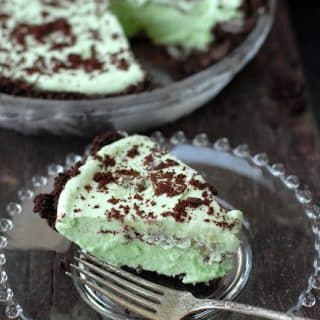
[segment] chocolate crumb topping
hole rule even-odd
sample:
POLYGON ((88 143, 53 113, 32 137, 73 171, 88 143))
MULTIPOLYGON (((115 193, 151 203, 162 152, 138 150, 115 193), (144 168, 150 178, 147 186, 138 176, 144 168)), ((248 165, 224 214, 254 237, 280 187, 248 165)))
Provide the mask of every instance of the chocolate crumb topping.
POLYGON ((176 205, 173 210, 173 212, 168 211, 163 213, 162 214, 163 217, 168 217, 170 216, 174 218, 176 222, 185 222, 189 217, 188 218, 187 208, 196 208, 200 206, 203 202, 202 199, 190 197, 189 197, 184 200, 179 200, 179 201, 176 205))
POLYGON ((93 158, 101 163, 102 163, 103 166, 107 168, 108 167, 116 166, 114 165, 116 164, 115 160, 108 155, 105 155, 104 158, 103 158, 97 154, 96 153, 93 157, 93 158))
POLYGON ((148 220, 155 220, 156 218, 155 214, 153 212, 149 212, 147 216, 148 220))
POLYGON ((118 233, 116 231, 112 230, 101 230, 97 233, 106 234, 111 234, 115 235, 118 233))
POLYGON ((134 199, 142 201, 143 199, 143 197, 141 195, 137 194, 135 194, 134 197, 134 199))
POLYGON ((112 39, 116 40, 117 39, 119 38, 119 34, 115 33, 112 34, 112 39))
POLYGON ((146 186, 143 182, 141 184, 140 182, 137 186, 137 191, 141 193, 141 192, 145 191, 147 187, 146 186))
POLYGON ((108 220, 118 220, 122 222, 124 221, 124 219, 125 215, 124 215, 118 210, 114 208, 112 208, 111 211, 106 212, 106 217, 107 215, 108 220))
POLYGON ((10 16, 8 14, 0 13, 0 21, 3 21, 9 19, 10 16))
POLYGON ((139 172, 133 169, 121 169, 116 171, 117 174, 122 175, 133 177, 138 177, 140 175, 139 172))
POLYGON ((111 166, 115 166, 116 163, 114 159, 107 155, 105 155, 103 161, 104 166, 108 167, 111 166))
POLYGON ((123 58, 121 58, 121 59, 117 61, 116 66, 117 64, 118 69, 125 71, 127 71, 129 68, 129 64, 127 60, 123 58))
POLYGON ((69 54, 68 56, 68 60, 67 62, 61 61, 57 59, 51 60, 54 64, 53 69, 54 72, 58 72, 62 69, 78 69, 82 68, 83 69, 88 73, 92 72, 96 70, 100 70, 103 68, 103 64, 97 57, 96 50, 94 46, 92 46, 90 50, 91 54, 89 58, 84 58, 80 56, 82 55, 76 54, 69 54))
POLYGON ((115 177, 109 172, 97 172, 94 176, 93 180, 98 183, 98 189, 106 190, 105 189, 108 184, 116 181, 115 177))
POLYGON ((92 191, 91 190, 94 188, 92 186, 88 184, 89 185, 85 185, 84 188, 88 193, 92 191))
POLYGON ((121 200, 114 198, 116 197, 113 197, 109 199, 108 202, 114 205, 118 204, 120 201, 121 200))
POLYGON ((171 167, 179 165, 177 164, 179 163, 171 159, 167 159, 166 161, 162 162, 154 168, 156 169, 154 170, 160 170, 171 167))
POLYGON ((136 145, 134 146, 127 152, 127 156, 131 158, 134 158, 139 155, 138 146, 136 145))
POLYGON ((214 221, 215 224, 219 227, 223 229, 226 229, 231 230, 235 227, 236 223, 237 222, 229 223, 225 222, 227 221, 214 221))
POLYGON ((92 151, 92 155, 96 155, 99 150, 106 145, 107 145, 119 140, 124 137, 124 134, 121 133, 117 131, 109 131, 107 132, 102 134, 94 138, 91 149, 92 151))
POLYGON ((151 154, 147 156, 146 156, 144 160, 144 165, 146 166, 150 166, 150 164, 152 164, 154 160, 154 158, 152 154, 151 154))
POLYGON ((100 155, 96 154, 93 156, 94 159, 102 163, 103 163, 103 159, 100 155))
POLYGON ((126 215, 129 214, 130 210, 130 207, 127 205, 120 205, 119 208, 122 209, 123 209, 123 210, 126 215))
POLYGON ((216 188, 211 184, 207 183, 207 186, 213 195, 218 195, 218 192, 216 188))
POLYGON ((137 216, 138 216, 143 219, 144 217, 145 219, 145 211, 141 209, 137 203, 135 203, 133 207, 134 207, 134 209, 136 212, 137 216))
POLYGON ((199 206, 203 203, 203 200, 199 198, 196 198, 191 197, 187 198, 187 200, 192 207, 195 208, 199 206))
POLYGON ((196 188, 200 189, 198 190, 203 190, 207 188, 209 188, 209 189, 213 195, 218 195, 218 193, 214 186, 211 184, 206 182, 202 182, 193 178, 193 179, 190 180, 189 183, 196 188))
POLYGON ((186 176, 183 174, 175 175, 174 172, 167 172, 165 173, 161 172, 151 173, 151 181, 152 181, 155 194, 157 196, 164 194, 165 194, 170 197, 172 197, 181 194, 186 190, 187 186, 185 182, 185 180, 186 176))
POLYGON ((44 43, 46 38, 52 33, 58 32, 63 34, 65 39, 69 39, 69 42, 57 44, 52 44, 52 49, 60 49, 66 46, 70 46, 74 44, 76 40, 75 36, 72 33, 71 27, 67 21, 67 20, 60 18, 54 21, 38 25, 34 24, 35 25, 27 24, 18 24, 13 30, 10 37, 14 38, 17 43, 22 46, 26 46, 26 37, 32 36, 36 41, 40 43, 44 43))

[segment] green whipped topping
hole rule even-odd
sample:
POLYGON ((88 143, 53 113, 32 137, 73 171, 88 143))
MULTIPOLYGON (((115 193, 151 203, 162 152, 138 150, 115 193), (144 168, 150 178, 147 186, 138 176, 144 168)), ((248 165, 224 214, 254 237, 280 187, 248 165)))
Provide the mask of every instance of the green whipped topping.
POLYGON ((142 0, 110 0, 112 10, 118 16, 127 35, 131 37, 143 32, 155 43, 165 45, 176 45, 190 49, 205 50, 209 44, 213 41, 212 29, 219 23, 236 19, 242 19, 242 14, 240 8, 244 0, 142 0))
POLYGON ((69 0, 61 1, 25 0, 1 0, 0 39, 0 74, 13 80, 22 80, 33 85, 36 89, 60 92, 74 92, 88 94, 111 94, 124 91, 130 86, 139 84, 145 77, 144 72, 134 58, 123 30, 118 20, 109 10, 108 1, 93 1, 69 0))
POLYGON ((90 156, 79 169, 80 173, 69 180, 61 194, 58 203, 56 229, 63 235, 97 257, 117 267, 126 266, 134 268, 140 266, 145 270, 154 271, 169 276, 184 274, 183 283, 204 282, 224 275, 232 266, 232 256, 239 246, 238 234, 241 227, 242 213, 237 210, 227 211, 220 207, 202 176, 170 154, 164 151, 147 137, 135 135, 120 140, 102 148, 95 157, 90 156))

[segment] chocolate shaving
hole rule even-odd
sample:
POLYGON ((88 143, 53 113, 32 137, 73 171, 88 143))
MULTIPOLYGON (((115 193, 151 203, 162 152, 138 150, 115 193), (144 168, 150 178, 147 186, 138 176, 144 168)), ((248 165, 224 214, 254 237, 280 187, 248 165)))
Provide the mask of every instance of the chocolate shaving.
POLYGON ((226 229, 231 230, 236 226, 237 222, 236 219, 235 221, 231 223, 227 223, 226 221, 214 221, 215 224, 219 227, 223 229, 226 229))
POLYGON ((218 195, 218 193, 214 186, 211 184, 206 182, 202 182, 193 178, 188 182, 191 184, 191 185, 200 190, 203 190, 207 188, 210 190, 213 195, 218 195))
POLYGON ((140 208, 138 204, 135 203, 134 206, 133 206, 137 216, 138 216, 143 219, 144 217, 145 219, 145 211, 140 208))
POLYGON ((160 170, 171 167, 179 165, 177 164, 179 163, 171 159, 167 159, 166 161, 162 162, 154 168, 156 169, 154 170, 160 170))
POLYGON ((147 156, 146 156, 144 160, 144 165, 146 166, 150 166, 150 164, 152 164, 154 160, 153 155, 151 154, 147 156))
POLYGON ((137 194, 135 194, 134 197, 134 199, 141 201, 143 200, 143 197, 141 195, 137 194))
POLYGON ((165 194, 170 197, 172 197, 181 194, 186 190, 187 186, 185 182, 185 180, 186 176, 182 174, 177 175, 177 176, 172 172, 162 173, 164 172, 157 172, 151 174, 151 181, 152 181, 155 194, 157 196, 164 194, 165 194))
POLYGON ((116 171, 117 174, 122 175, 134 177, 137 177, 141 174, 137 171, 132 169, 120 169, 116 171))
POLYGON ((93 45, 90 49, 91 53, 89 58, 83 58, 81 55, 77 54, 69 54, 68 56, 68 60, 67 62, 63 61, 61 61, 55 58, 50 61, 54 64, 53 68, 53 72, 58 72, 62 69, 70 70, 71 69, 78 69, 82 68, 83 69, 88 73, 92 72, 96 70, 100 70, 103 68, 103 64, 97 57, 96 49, 93 45))
POLYGON ((120 205, 119 208, 122 209, 123 209, 123 210, 126 215, 129 214, 130 210, 130 207, 127 205, 120 205))
POLYGON ((105 190, 107 185, 116 181, 115 177, 109 172, 97 172, 94 176, 93 180, 98 183, 98 189, 103 190, 105 190))
POLYGON ((96 154, 94 157, 94 158, 103 164, 105 168, 115 166, 116 163, 115 160, 108 155, 105 155, 103 159, 101 156, 100 156, 96 154))
POLYGON ((92 151, 92 155, 96 155, 99 150, 106 145, 110 144, 123 138, 124 136, 125 135, 117 131, 109 131, 107 132, 102 134, 94 138, 91 149, 92 151))
POLYGON ((176 205, 173 210, 173 212, 168 211, 163 213, 162 214, 163 217, 168 217, 170 216, 174 218, 176 222, 185 222, 188 218, 187 208, 196 208, 203 204, 203 200, 199 198, 190 197, 184 200, 179 200, 179 201, 176 205))
POLYGON ((59 32, 63 34, 66 38, 70 39, 69 43, 66 43, 62 46, 69 46, 74 44, 76 39, 72 33, 70 24, 64 18, 59 18, 54 21, 47 23, 37 25, 35 24, 18 24, 13 30, 10 37, 13 37, 19 45, 24 46, 26 45, 26 36, 32 36, 36 41, 40 43, 44 43, 46 38, 52 33, 59 32))
POLYGON ((113 197, 109 199, 108 202, 114 205, 115 205, 120 202, 120 200, 115 198, 116 197, 113 197))
POLYGON ((127 152, 127 156, 131 158, 133 158, 137 156, 138 154, 139 156, 138 146, 136 145, 134 146, 127 152))
POLYGON ((84 188, 88 193, 92 191, 91 190, 94 188, 92 186, 88 184, 89 185, 85 185, 84 188))
POLYGON ((111 234, 115 235, 118 233, 116 231, 112 230, 105 230, 101 229, 103 230, 98 231, 98 233, 103 234, 111 234))
POLYGON ((124 219, 125 215, 121 214, 121 212, 119 210, 112 208, 111 211, 106 212, 106 217, 107 215, 108 220, 118 220, 122 222, 124 221, 124 219))

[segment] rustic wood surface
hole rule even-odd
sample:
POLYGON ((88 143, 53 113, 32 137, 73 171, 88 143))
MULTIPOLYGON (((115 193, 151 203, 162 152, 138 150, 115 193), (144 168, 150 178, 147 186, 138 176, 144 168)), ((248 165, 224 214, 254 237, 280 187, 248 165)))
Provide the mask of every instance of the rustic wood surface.
MULTIPOLYGON (((224 136, 229 137, 233 144, 248 143, 256 152, 265 151, 276 161, 285 162, 290 171, 304 178, 302 183, 310 185, 316 199, 320 199, 320 155, 318 135, 311 109, 302 69, 297 50, 292 26, 284 2, 281 1, 273 31, 261 51, 255 59, 232 83, 220 96, 193 114, 174 123, 160 128, 167 136, 177 130, 183 130, 191 137, 198 132, 206 132, 211 140, 224 136)), ((10 131, 0 130, 0 198, 2 212, 8 201, 14 200, 17 190, 26 184, 35 173, 44 175, 46 166, 50 163, 61 162, 69 151, 81 152, 89 140, 85 138, 60 137, 43 135, 38 137, 28 137, 10 131)), ((20 302, 31 314, 47 320, 51 303, 57 310, 67 309, 74 298, 71 287, 60 287, 64 282, 59 280, 62 275, 58 273, 60 259, 59 255, 45 256, 24 253, 15 263, 11 263, 9 273, 15 274, 13 281, 20 302), (35 270, 33 266, 39 266, 39 259, 43 260, 42 268, 35 270), (29 295, 36 295, 38 303, 34 303, 34 299, 30 299, 29 295)), ((320 300, 318 306, 304 311, 305 315, 319 320, 320 310, 320 300)), ((86 319, 97 319, 90 312, 86 319)))

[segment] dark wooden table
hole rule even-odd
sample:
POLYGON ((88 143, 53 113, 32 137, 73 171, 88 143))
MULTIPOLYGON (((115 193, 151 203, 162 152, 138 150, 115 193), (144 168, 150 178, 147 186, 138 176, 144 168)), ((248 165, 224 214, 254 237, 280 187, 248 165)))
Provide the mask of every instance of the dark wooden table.
MULTIPOLYGON (((315 199, 320 199, 320 162, 319 137, 311 110, 309 97, 297 49, 292 26, 286 6, 281 2, 274 27, 270 36, 261 51, 251 64, 215 99, 193 114, 165 127, 160 128, 167 136, 179 129, 184 130, 190 137, 199 132, 206 132, 211 140, 225 136, 229 137, 233 144, 248 143, 255 152, 265 151, 272 156, 273 161, 285 162, 289 171, 303 178, 303 184, 307 184, 314 192, 315 199)), ((7 202, 13 200, 18 189, 26 183, 36 173, 44 174, 46 166, 53 162, 61 162, 69 151, 81 152, 89 140, 85 138, 80 138, 49 136, 25 136, 10 131, 0 130, 0 155, 1 159, 0 174, 0 190, 1 210, 4 211, 4 207, 7 202)), ((54 287, 57 280, 42 274, 40 270, 33 270, 29 267, 16 276, 21 277, 14 282, 21 282, 21 287, 28 288, 31 279, 35 281, 42 276, 54 287)), ((317 307, 305 310, 305 315, 316 319, 320 317, 320 302, 317 307)), ((48 308, 45 302, 40 301, 38 306, 26 306, 32 308, 48 308)), ((44 293, 46 299, 53 301, 56 297, 50 297, 50 293, 44 293)), ((22 259, 17 264, 27 261, 22 259)))

